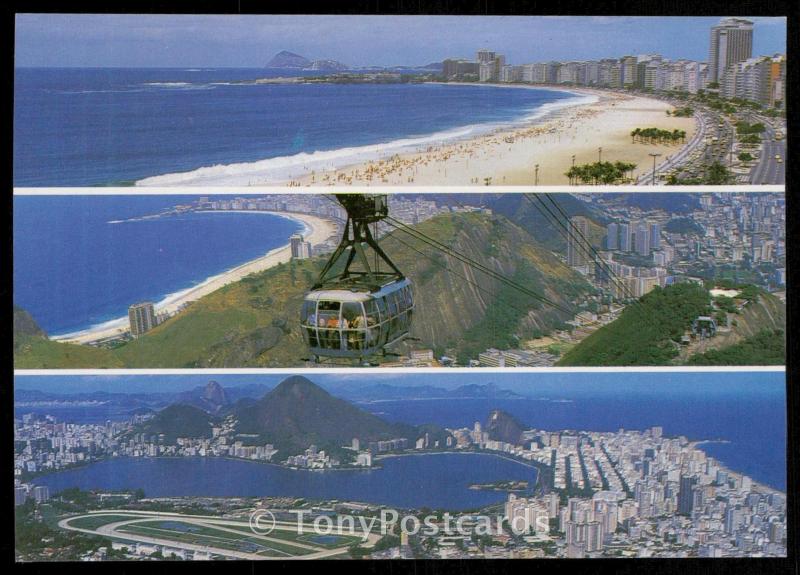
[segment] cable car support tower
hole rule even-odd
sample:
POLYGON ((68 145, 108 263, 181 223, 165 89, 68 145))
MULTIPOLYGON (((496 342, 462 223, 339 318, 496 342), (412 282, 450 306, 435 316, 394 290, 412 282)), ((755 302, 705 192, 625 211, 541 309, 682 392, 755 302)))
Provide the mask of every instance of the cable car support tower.
POLYGON ((354 291, 377 291, 389 283, 405 279, 404 275, 383 250, 375 239, 370 229, 370 224, 376 224, 388 216, 388 203, 386 194, 336 194, 335 198, 348 214, 340 242, 322 270, 311 290, 338 289, 348 289, 354 291), (367 249, 374 251, 374 265, 370 265, 367 249), (381 260, 389 269, 381 272, 380 266, 381 260))

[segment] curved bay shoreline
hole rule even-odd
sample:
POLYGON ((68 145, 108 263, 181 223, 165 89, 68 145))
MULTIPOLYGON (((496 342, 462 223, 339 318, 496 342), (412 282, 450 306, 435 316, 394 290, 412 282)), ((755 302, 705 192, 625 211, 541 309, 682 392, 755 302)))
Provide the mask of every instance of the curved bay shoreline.
POLYGON ((574 97, 543 104, 517 120, 496 125, 469 125, 423 136, 359 147, 303 152, 294 156, 202 167, 188 172, 157 175, 137 181, 135 185, 238 186, 373 186, 438 185, 485 186, 488 177, 492 185, 569 184, 566 172, 573 163, 582 164, 599 160, 635 163, 634 177, 647 172, 651 166, 651 153, 661 154, 661 164, 682 148, 682 144, 633 143, 629 134, 636 128, 653 128, 685 131, 688 143, 697 129, 695 118, 676 117, 665 113, 674 109, 668 102, 639 95, 584 87, 506 84, 442 83, 430 82, 431 85, 481 87, 488 89, 510 89, 548 91, 569 94, 574 97))
MULTIPOLYGON (((289 243, 266 252, 260 257, 236 266, 219 274, 212 276, 193 286, 169 295, 155 305, 156 313, 164 313, 173 314, 187 304, 241 279, 248 275, 264 271, 281 263, 288 262, 292 257, 289 243)), ((68 343, 87 344, 120 336, 128 330, 128 317, 125 316, 76 332, 51 336, 52 340, 68 343)), ((322 243, 335 233, 336 225, 329 220, 307 214, 288 212, 258 211, 248 211, 249 213, 271 214, 296 221, 303 225, 305 238, 313 245, 322 243)))

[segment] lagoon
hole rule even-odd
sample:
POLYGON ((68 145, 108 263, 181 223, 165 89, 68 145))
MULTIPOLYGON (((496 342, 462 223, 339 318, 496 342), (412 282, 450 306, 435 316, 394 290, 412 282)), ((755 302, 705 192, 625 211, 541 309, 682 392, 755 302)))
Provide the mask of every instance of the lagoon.
POLYGON ((297 470, 277 465, 223 458, 112 458, 85 466, 42 476, 36 479, 36 484, 48 486, 52 494, 72 486, 83 489, 122 490, 143 489, 147 497, 194 496, 235 497, 279 496, 302 497, 317 500, 335 499, 385 505, 404 509, 425 507, 455 511, 475 509, 504 501, 508 496, 502 492, 469 489, 470 484, 509 480, 526 480, 534 485, 538 470, 527 464, 491 454, 467 453, 440 453, 433 454, 391 457, 380 460, 380 467, 367 470, 339 470, 319 471, 297 470))

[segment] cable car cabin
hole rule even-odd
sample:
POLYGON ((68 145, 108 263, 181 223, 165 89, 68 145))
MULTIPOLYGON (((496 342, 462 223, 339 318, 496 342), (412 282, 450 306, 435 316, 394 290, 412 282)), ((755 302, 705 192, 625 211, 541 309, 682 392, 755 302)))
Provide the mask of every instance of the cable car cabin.
POLYGON ((400 339, 409 332, 414 305, 410 281, 405 278, 383 286, 377 291, 373 292, 342 289, 326 289, 311 291, 305 297, 301 313, 301 327, 305 341, 316 360, 321 356, 329 357, 363 359, 380 353, 384 347, 400 339))

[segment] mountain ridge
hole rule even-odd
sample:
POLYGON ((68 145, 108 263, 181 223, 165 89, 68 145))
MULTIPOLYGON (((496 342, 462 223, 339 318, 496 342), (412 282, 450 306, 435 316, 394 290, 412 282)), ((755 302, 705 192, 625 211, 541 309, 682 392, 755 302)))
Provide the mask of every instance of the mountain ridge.
MULTIPOLYGON (((235 410, 231 413, 237 420, 236 429, 238 433, 258 436, 258 441, 271 443, 289 452, 303 450, 312 444, 328 448, 349 444, 356 437, 362 442, 391 439, 408 436, 414 433, 413 427, 389 423, 343 399, 334 396, 305 377, 295 375, 285 379, 258 401, 235 410)), ((410 440, 414 437, 405 437, 410 440)))

